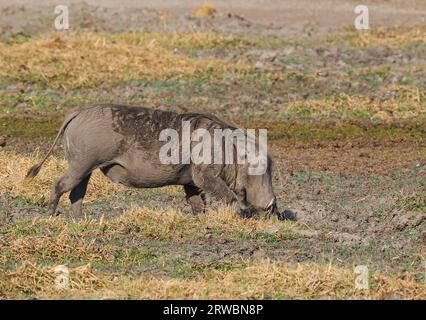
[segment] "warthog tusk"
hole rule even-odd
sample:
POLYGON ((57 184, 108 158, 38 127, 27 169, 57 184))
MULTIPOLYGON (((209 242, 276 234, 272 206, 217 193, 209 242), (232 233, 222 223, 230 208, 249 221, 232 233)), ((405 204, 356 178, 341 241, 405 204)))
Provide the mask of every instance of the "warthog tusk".
POLYGON ((275 204, 276 200, 277 199, 273 198, 268 205, 267 208, 268 210, 270 208, 275 204))

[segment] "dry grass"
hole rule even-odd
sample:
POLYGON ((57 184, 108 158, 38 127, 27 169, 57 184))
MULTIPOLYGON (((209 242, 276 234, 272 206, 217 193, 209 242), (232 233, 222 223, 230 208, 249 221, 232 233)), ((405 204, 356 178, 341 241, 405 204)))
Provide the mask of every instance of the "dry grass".
MULTIPOLYGON (((41 155, 37 154, 30 156, 25 156, 11 152, 0 151, 0 180, 3 182, 0 186, 0 193, 8 193, 14 196, 19 196, 35 200, 43 198, 48 199, 53 184, 65 171, 67 167, 66 160, 54 157, 50 157, 43 166, 38 176, 29 182, 25 180, 25 175, 27 170, 41 159, 41 155)), ((85 201, 90 202, 98 199, 107 197, 123 188, 122 186, 111 182, 99 171, 95 171, 91 179, 85 201)), ((64 200, 66 196, 61 199, 64 200)))
MULTIPOLYGON (((413 273, 385 274, 371 270, 370 291, 361 291, 354 288, 355 275, 351 265, 316 263, 290 264, 293 245, 311 260, 308 255, 313 253, 305 247, 314 243, 306 240, 301 229, 310 227, 299 223, 262 219, 241 219, 231 207, 220 207, 197 217, 185 215, 180 210, 166 205, 153 208, 131 207, 118 217, 109 219, 102 216, 99 220, 71 221, 60 218, 30 219, 15 216, 13 223, 6 215, 0 221, 0 298, 80 298, 211 299, 253 299, 274 298, 309 299, 322 297, 376 299, 392 298, 415 299, 426 299, 425 284, 414 277, 413 273), (55 266, 64 264, 70 268, 70 288, 65 290, 54 289, 55 266), (238 251, 242 244, 281 253, 275 261, 261 260, 262 256, 238 251), (210 246, 224 250, 224 256, 208 251, 204 257, 199 251, 210 246), (185 272, 175 272, 179 267, 178 263, 184 264, 185 272), (146 257, 143 250, 151 251, 146 257)), ((227 73, 243 73, 250 69, 245 65, 233 65, 230 60, 205 56, 220 48, 224 52, 228 49, 237 50, 261 44, 260 40, 250 40, 213 33, 130 33, 111 35, 92 33, 63 33, 12 44, 0 43, 0 80, 9 84, 14 81, 28 88, 32 86, 69 89, 113 85, 134 79, 165 80, 172 78, 215 78, 227 73), (203 58, 196 57, 195 50, 203 50, 203 58)), ((293 102, 282 107, 283 111, 303 115, 348 118, 358 116, 386 120, 425 117, 425 93, 414 87, 395 86, 388 89, 392 98, 382 100, 360 96, 341 95, 322 99, 293 102)), ((0 151, 0 193, 24 198, 37 208, 48 198, 53 182, 66 170, 66 160, 56 157, 49 158, 36 178, 29 183, 24 182, 26 170, 41 159, 39 153, 27 156, 11 152, 0 151)), ((384 45, 396 47, 425 42, 425 25, 413 28, 389 29, 373 29, 368 32, 345 32, 335 38, 341 41, 349 41, 356 47, 384 45)), ((127 188, 112 183, 97 171, 91 179, 86 202, 105 199, 127 188)), ((207 3, 189 13, 194 17, 210 17, 216 15, 216 9, 207 3)), ((182 197, 178 187, 166 187, 168 193, 182 197)), ((381 70, 366 70, 366 76, 371 73, 380 75, 381 70)), ((287 79, 287 73, 277 72, 277 78, 287 79)), ((325 230, 316 230, 320 242, 325 230)), ((275 73, 265 73, 266 77, 275 77, 275 73)), ((314 261, 320 260, 314 252, 314 261)), ((68 202, 66 195, 62 200, 68 202)))
POLYGON ((222 207, 217 210, 212 210, 206 214, 196 217, 185 215, 180 210, 170 209, 160 209, 152 210, 143 207, 139 208, 130 208, 117 218, 97 221, 92 219, 76 222, 55 218, 26 220, 11 224, 3 228, 3 237, 0 243, 1 255, 0 264, 6 264, 11 261, 27 261, 35 259, 39 261, 50 261, 58 259, 62 262, 83 260, 91 263, 96 262, 107 261, 117 247, 111 244, 101 244, 97 241, 112 239, 118 236, 131 234, 134 239, 146 239, 179 242, 184 242, 196 238, 202 238, 216 232, 216 236, 223 235, 237 240, 242 236, 248 238, 267 232, 278 237, 282 233, 290 230, 298 225, 289 222, 285 223, 267 219, 242 219, 232 210, 226 207, 222 207))
POLYGON ((226 234, 234 239, 241 237, 255 237, 260 234, 268 234, 278 237, 284 233, 289 232, 298 225, 291 222, 281 222, 277 220, 261 218, 257 219, 241 219, 236 213, 236 208, 225 206, 221 206, 217 209, 212 209, 206 214, 195 217, 184 215, 181 211, 174 209, 159 208, 154 211, 146 208, 134 207, 125 212, 115 223, 119 224, 113 227, 122 230, 137 230, 146 237, 153 239, 180 241, 185 241, 192 238, 208 235, 213 233, 218 234, 226 234))
POLYGON ((403 46, 416 43, 420 44, 426 42, 426 26, 425 24, 407 27, 396 27, 386 28, 384 27, 372 28, 366 31, 365 30, 359 31, 352 28, 346 29, 339 33, 327 37, 329 41, 348 42, 353 46, 357 47, 378 46, 389 46, 397 48, 403 46))
MULTIPOLYGON (((67 167, 67 163, 65 159, 54 157, 50 157, 44 164, 39 174, 33 180, 29 181, 25 180, 26 171, 33 165, 41 160, 42 155, 35 153, 29 156, 18 154, 12 152, 0 151, 0 181, 3 181, 0 185, 0 193, 8 193, 15 197, 19 196, 37 202, 41 199, 48 199, 53 184, 65 171, 67 167)), ((95 170, 90 180, 86 197, 85 202, 92 202, 101 199, 105 199, 118 192, 129 189, 119 184, 113 183, 98 170, 95 170)), ((179 188, 172 186, 161 188, 172 194, 179 194, 179 188)), ((67 197, 62 197, 60 201, 67 202, 67 197)))
MULTIPOLYGON (((66 226, 62 231, 62 233, 58 233, 54 236, 42 235, 22 235, 18 237, 7 236, 8 243, 2 245, 3 256, 0 260, 3 264, 11 260, 16 262, 27 261, 35 261, 48 262, 56 260, 68 262, 73 261, 102 262, 106 262, 115 249, 114 246, 105 244, 101 246, 95 244, 82 238, 80 238, 76 231, 76 226, 66 226)), ((33 222, 27 226, 27 232, 36 232, 38 225, 33 222)), ((53 229, 54 226, 44 225, 44 231, 48 231, 55 232, 60 229, 53 229)), ((13 229, 14 231, 24 233, 22 224, 19 229, 13 229)), ((96 228, 92 227, 94 232, 96 228)), ((88 228, 86 223, 85 227, 88 228)))
POLYGON ((238 68, 230 64, 227 60, 211 58, 191 58, 174 52, 174 45, 189 48, 206 45, 208 47, 215 43, 230 43, 223 37, 218 35, 197 33, 184 35, 139 33, 116 35, 105 35, 94 33, 68 33, 36 38, 20 44, 8 44, 0 43, 0 79, 7 81, 14 81, 41 86, 66 89, 104 85, 110 85, 134 79, 165 80, 174 77, 201 77, 216 76, 226 72, 233 72, 238 68))
MULTIPOLYGON (((399 296, 409 299, 420 299, 426 297, 423 284, 417 283, 411 279, 403 280, 376 274, 372 278, 373 289, 368 293, 354 289, 354 275, 351 269, 339 268, 331 265, 301 264, 294 265, 277 263, 273 263, 266 260, 259 263, 254 263, 244 268, 226 272, 217 270, 210 273, 200 275, 190 280, 168 279, 149 278, 145 277, 136 280, 118 281, 118 288, 115 286, 107 291, 111 297, 118 298, 171 299, 189 298, 194 299, 262 299, 267 298, 290 299, 308 299, 324 297, 339 298, 356 298, 379 299, 395 296, 399 296)), ((102 292, 98 297, 105 297, 102 292)))
POLYGON ((226 207, 222 207, 195 218, 184 214, 180 211, 172 209, 161 209, 151 210, 144 207, 140 208, 131 208, 118 217, 113 219, 88 220, 77 222, 56 218, 25 220, 4 226, 2 231, 3 237, 0 242, 0 249, 2 253, 0 264, 5 265, 22 263, 26 261, 46 262, 57 261, 61 263, 80 261, 87 263, 101 262, 105 263, 110 262, 114 253, 122 249, 118 244, 117 240, 131 235, 132 239, 136 239, 142 241, 147 239, 152 240, 180 243, 202 238, 223 237, 238 241, 242 239, 255 239, 258 235, 267 234, 277 239, 297 226, 297 224, 266 219, 242 219, 233 211, 226 207), (116 240, 110 243, 111 238, 116 240))
MULTIPOLYGON (((54 271, 55 266, 46 266, 27 261, 15 269, 10 271, 4 271, 0 269, 0 298, 20 299, 27 298, 30 294, 47 292, 61 294, 54 287, 56 275, 54 271)), ((69 286, 75 290, 81 290, 84 292, 92 291, 105 287, 109 281, 101 275, 100 277, 92 272, 91 265, 87 265, 74 268, 69 268, 70 274, 70 282, 69 286)), ((50 298, 54 298, 51 294, 50 298)))
POLYGON ((375 273, 371 275, 370 282, 371 286, 369 291, 354 289, 354 277, 353 269, 341 268, 331 265, 273 263, 266 260, 259 263, 251 263, 246 267, 230 271, 220 271, 216 270, 199 274, 191 279, 166 278, 151 276, 126 276, 112 277, 111 275, 98 273, 88 267, 70 269, 70 289, 56 291, 53 286, 54 280, 53 268, 27 263, 13 271, 6 272, 0 271, 0 295, 4 298, 18 298, 27 295, 39 298, 98 299, 262 299, 266 298, 285 299, 341 298, 368 299, 402 298, 407 299, 426 299, 424 284, 417 282, 410 278, 402 279, 375 273))
POLYGON ((208 241, 210 232, 216 230, 220 238, 230 239, 236 231, 250 236, 270 230, 278 235, 298 225, 262 219, 256 220, 241 219, 228 208, 221 208, 198 218, 189 217, 176 210, 149 210, 145 208, 132 208, 117 218, 104 221, 93 220, 74 222, 53 218, 42 220, 37 219, 10 224, 2 229, 3 236, 0 242, 1 257, 0 262, 0 298, 23 298, 110 299, 255 299, 272 298, 277 299, 347 298, 380 299, 389 298, 426 299, 425 285, 417 281, 408 274, 403 278, 371 272, 369 291, 355 290, 354 285, 355 275, 352 268, 313 263, 301 264, 292 264, 284 260, 246 260, 238 264, 234 264, 232 269, 220 269, 205 267, 183 278, 174 276, 170 277, 161 272, 162 268, 174 268, 170 261, 161 256, 154 256, 164 262, 157 265, 155 274, 130 275, 108 271, 110 265, 117 265, 117 258, 121 251, 121 264, 128 267, 136 262, 127 247, 119 244, 151 239, 180 243, 198 237, 208 241), (55 276, 54 267, 64 264, 70 267, 70 289, 58 290, 54 287, 55 276), (100 268, 92 267, 100 264, 105 267, 100 268))
POLYGON ((393 98, 385 100, 372 99, 367 97, 351 96, 344 94, 339 95, 316 100, 298 101, 290 103, 283 108, 286 113, 293 113, 315 117, 327 117, 332 116, 342 118, 352 118, 355 116, 367 117, 371 119, 379 119, 385 121, 396 119, 407 119, 424 116, 426 115, 426 94, 417 87, 392 86, 387 92, 395 96, 393 98))
POLYGON ((209 16, 214 16, 217 12, 216 8, 211 4, 207 2, 206 1, 203 5, 196 8, 190 11, 189 16, 197 18, 209 16))

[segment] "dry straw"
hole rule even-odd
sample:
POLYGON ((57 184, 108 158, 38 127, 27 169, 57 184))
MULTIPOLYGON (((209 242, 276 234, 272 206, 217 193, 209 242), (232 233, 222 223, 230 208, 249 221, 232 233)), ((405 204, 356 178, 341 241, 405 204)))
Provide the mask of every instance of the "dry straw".
POLYGON ((0 43, 0 77, 6 80, 55 88, 69 89, 74 88, 110 85, 134 79, 165 80, 174 77, 213 77, 223 73, 235 71, 237 67, 230 64, 227 60, 211 58, 194 58, 176 52, 176 48, 208 48, 218 44, 226 45, 233 41, 227 37, 213 34, 197 33, 183 35, 173 34, 132 33, 116 35, 106 35, 95 33, 70 33, 68 34, 56 34, 46 37, 35 38, 23 43, 15 44, 0 43))
POLYGON ((359 96, 353 96, 345 94, 319 99, 299 101, 292 102, 283 107, 283 111, 291 113, 303 113, 308 111, 310 116, 319 117, 337 116, 341 118, 353 118, 353 116, 362 114, 371 118, 375 118, 383 120, 407 119, 424 116, 426 115, 426 94, 416 87, 392 86, 388 88, 388 92, 395 96, 387 100, 375 99, 359 96))
MULTIPOLYGON (((22 197, 37 202, 42 199, 47 200, 49 196, 54 183, 59 177, 63 175, 67 168, 67 162, 65 159, 52 156, 44 163, 39 174, 35 178, 30 181, 25 179, 26 171, 33 165, 39 162, 42 157, 38 152, 28 155, 24 155, 6 151, 0 151, 0 193, 7 193, 15 197, 22 197)), ((129 189, 128 187, 112 182, 102 174, 100 170, 95 170, 92 175, 89 184, 87 193, 84 201, 89 203, 98 200, 106 199, 118 193, 129 189)), ((172 195, 176 195, 181 196, 179 188, 174 186, 163 187, 162 190, 172 195)), ((60 201, 67 202, 68 197, 63 196, 60 201)))
POLYGON ((419 24, 421 25, 390 27, 382 27, 372 28, 368 30, 362 30, 362 31, 351 28, 346 29, 336 34, 327 37, 329 41, 347 42, 353 46, 357 47, 380 46, 400 47, 412 44, 424 44, 426 41, 426 24, 419 24))
POLYGON ((196 8, 190 11, 189 15, 190 17, 199 18, 209 16, 214 16, 217 12, 216 8, 211 4, 207 2, 206 1, 203 5, 196 8))
POLYGON ((113 262, 118 252, 124 252, 124 265, 130 263, 131 255, 126 254, 126 249, 116 244, 118 239, 144 240, 153 238, 165 241, 187 241, 198 236, 207 241, 206 230, 218 232, 226 239, 232 238, 231 233, 238 231, 249 236, 276 227, 274 231, 279 234, 296 225, 261 219, 255 220, 240 219, 230 208, 223 207, 198 218, 189 217, 176 210, 165 209, 151 210, 144 208, 132 208, 117 218, 105 221, 101 224, 91 220, 76 223, 55 218, 22 222, 4 229, 4 236, 0 243, 2 255, 1 264, 12 266, 8 269, 0 269, 0 298, 83 298, 181 299, 185 298, 204 299, 236 299, 291 298, 295 299, 320 298, 352 298, 375 299, 393 298, 414 299, 425 299, 424 283, 407 274, 400 278, 395 275, 384 275, 371 270, 370 290, 356 290, 354 269, 330 264, 310 263, 294 264, 285 259, 272 262, 267 259, 245 260, 231 269, 212 269, 207 267, 184 278, 169 278, 160 273, 146 273, 142 275, 119 275, 109 272, 107 268, 93 269, 91 265, 102 264, 106 266, 113 262), (69 261, 79 261, 78 266, 70 265, 70 289, 55 290, 55 266, 69 261))
MULTIPOLYGON (((0 193, 8 193, 14 196, 18 196, 33 200, 48 199, 53 183, 65 172, 67 165, 65 159, 51 157, 46 161, 41 170, 39 175, 34 179, 30 181, 25 180, 26 171, 34 164, 40 161, 41 156, 37 153, 26 156, 12 152, 0 151, 0 181, 3 181, 0 185, 0 193)), ((85 201, 89 202, 108 197, 114 193, 124 188, 120 185, 113 183, 108 179, 99 171, 95 171, 91 179, 85 201)), ((63 197, 62 200, 68 197, 63 197)))
POLYGON ((114 299, 252 299, 278 298, 305 299, 322 298, 381 299, 392 298, 415 299, 426 299, 424 285, 409 278, 404 279, 373 273, 370 280, 371 285, 370 290, 355 290, 354 281, 355 276, 352 269, 328 265, 275 263, 264 261, 258 263, 250 263, 245 267, 229 271, 217 270, 200 274, 190 279, 164 278, 160 276, 122 276, 113 278, 109 275, 92 272, 90 268, 75 269, 71 271, 70 278, 72 282, 69 290, 53 290, 53 284, 54 280, 51 268, 29 263, 24 264, 21 268, 11 272, 0 272, 0 296, 7 298, 13 298, 20 297, 20 292, 27 292, 39 298, 114 299))
POLYGON ((396 47, 400 47, 408 44, 415 43, 426 43, 426 25, 419 25, 417 26, 404 27, 384 28, 385 27, 374 28, 368 32, 357 32, 354 40, 354 44, 359 47, 384 45, 396 47))

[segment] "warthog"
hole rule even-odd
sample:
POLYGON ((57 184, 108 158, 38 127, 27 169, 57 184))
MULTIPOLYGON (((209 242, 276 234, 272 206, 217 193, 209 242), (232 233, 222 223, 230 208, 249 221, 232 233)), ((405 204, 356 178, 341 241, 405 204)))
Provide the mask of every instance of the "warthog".
POLYGON ((172 129, 182 133, 182 120, 190 121, 190 131, 201 128, 211 131, 215 129, 236 129, 213 116, 194 113, 180 114, 135 106, 113 105, 94 105, 81 108, 70 113, 65 119, 50 149, 41 162, 33 166, 27 173, 27 178, 32 178, 37 175, 46 159, 51 155, 59 139, 64 136, 64 146, 69 165, 68 169, 54 184, 49 200, 47 214, 54 215, 60 198, 63 194, 70 191, 69 197, 74 218, 82 217, 82 204, 91 174, 97 167, 114 182, 137 188, 152 188, 170 185, 183 185, 187 201, 191 205, 194 215, 205 211, 205 192, 228 204, 237 202, 243 215, 263 212, 267 215, 280 215, 277 209, 276 200, 272 187, 271 167, 272 163, 269 155, 266 172, 260 175, 248 175, 248 164, 185 164, 162 164, 159 158, 160 148, 166 143, 159 140, 160 132, 164 129, 172 129))

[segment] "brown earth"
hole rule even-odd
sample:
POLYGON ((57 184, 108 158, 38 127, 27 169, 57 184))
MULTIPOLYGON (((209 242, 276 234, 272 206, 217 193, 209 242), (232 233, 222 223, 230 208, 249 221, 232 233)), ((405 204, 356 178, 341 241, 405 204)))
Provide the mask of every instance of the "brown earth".
MULTIPOLYGON (((157 31, 172 30, 197 30, 216 29, 223 32, 254 34, 260 34, 285 38, 326 34, 339 28, 354 25, 354 7, 359 5, 359 1, 351 0, 326 0, 322 1, 308 0, 287 1, 273 0, 258 1, 254 0, 239 0, 231 1, 217 0, 208 2, 218 9, 215 18, 203 20, 191 19, 188 14, 193 8, 202 5, 204 1, 191 0, 162 2, 149 0, 139 1, 126 0, 121 2, 104 0, 87 0, 85 1, 62 1, 61 4, 70 6, 71 28, 111 32, 117 32, 129 30, 141 30, 145 28, 157 31)), ((14 1, 12 5, 8 0, 0 0, 1 15, 0 24, 0 35, 8 35, 21 32, 31 34, 49 31, 52 29, 52 20, 55 16, 54 11, 57 2, 52 0, 32 1, 22 0, 14 1)), ((362 3, 368 6, 371 13, 371 27, 407 25, 425 22, 426 17, 426 4, 420 0, 393 0, 389 1, 377 0, 369 0, 362 3)))

